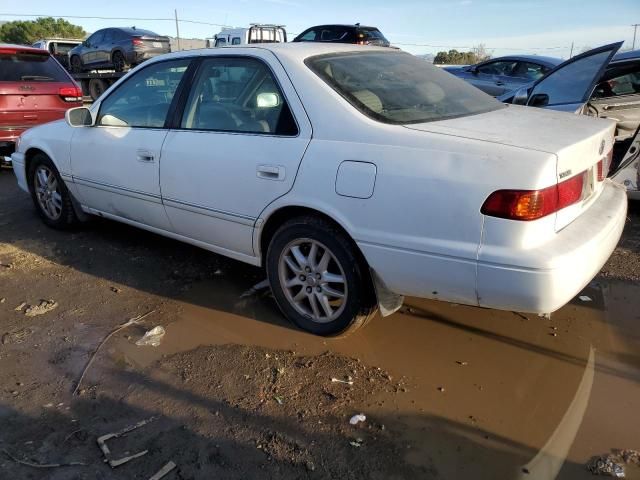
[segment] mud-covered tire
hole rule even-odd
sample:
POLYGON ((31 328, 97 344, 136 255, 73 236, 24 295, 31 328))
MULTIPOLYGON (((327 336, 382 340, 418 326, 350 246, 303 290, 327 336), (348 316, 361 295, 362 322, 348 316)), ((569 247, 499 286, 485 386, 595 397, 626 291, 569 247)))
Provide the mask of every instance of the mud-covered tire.
POLYGON ((66 229, 75 225, 78 221, 73 207, 71 195, 54 164, 49 157, 41 153, 37 153, 30 163, 27 175, 27 179, 29 183, 29 188, 35 208, 45 224, 53 228, 60 229, 66 229), (39 197, 39 191, 43 182, 37 180, 36 176, 45 171, 48 171, 52 175, 56 182, 56 190, 59 195, 59 215, 52 215, 43 204, 42 197, 39 197))
POLYGON ((275 300, 285 317, 304 330, 317 335, 328 336, 347 335, 364 326, 377 312, 376 298, 368 267, 358 253, 352 240, 333 224, 319 217, 311 216, 302 216, 287 221, 276 231, 269 244, 266 257, 267 274, 275 300), (308 266, 304 267, 293 252, 296 247, 296 253, 306 252, 308 266), (322 267, 325 251, 329 251, 329 268, 322 267), (312 262, 311 249, 315 243, 317 252, 312 262), (326 318, 319 318, 316 313, 318 307, 326 318), (301 269, 297 274, 292 268, 291 259, 295 260, 293 267, 301 269), (337 284, 328 280, 343 279, 337 284), (343 298, 332 296, 343 292, 343 298), (300 295, 308 297, 294 301, 300 295), (311 302, 316 304, 316 311, 312 307, 311 302), (323 302, 330 310, 324 310, 323 302), (332 305, 326 301, 330 297, 332 305), (332 311, 331 317, 326 311, 332 311))
POLYGON ((126 59, 121 51, 118 50, 113 53, 112 57, 112 61, 113 67, 116 72, 124 72, 127 67, 126 59))

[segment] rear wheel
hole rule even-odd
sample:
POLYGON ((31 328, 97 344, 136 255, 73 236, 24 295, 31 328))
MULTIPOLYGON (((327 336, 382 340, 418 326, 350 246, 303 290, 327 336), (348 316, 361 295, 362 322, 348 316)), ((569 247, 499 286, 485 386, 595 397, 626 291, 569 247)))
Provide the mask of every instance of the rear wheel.
POLYGON ((33 202, 40 216, 47 225, 59 229, 66 228, 76 223, 77 219, 74 211, 70 194, 60 176, 52 161, 45 154, 37 154, 32 160, 29 168, 28 179, 33 202))
POLYGON ((113 53, 112 61, 114 69, 117 72, 121 72, 125 71, 127 65, 126 62, 125 58, 122 52, 118 51, 117 51, 113 53))
POLYGON ((330 223, 317 217, 300 217, 286 222, 274 235, 267 252, 267 273, 277 304, 288 319, 303 329, 318 335, 333 335, 351 333, 365 324, 376 312, 375 296, 368 270, 356 254, 354 245, 340 230, 330 223))
POLYGON ((79 56, 75 55, 71 57, 70 62, 70 69, 72 73, 82 73, 83 69, 82 62, 79 56))
POLYGON ((89 81, 89 94, 94 101, 101 96, 108 87, 107 83, 105 80, 98 78, 91 78, 89 81))

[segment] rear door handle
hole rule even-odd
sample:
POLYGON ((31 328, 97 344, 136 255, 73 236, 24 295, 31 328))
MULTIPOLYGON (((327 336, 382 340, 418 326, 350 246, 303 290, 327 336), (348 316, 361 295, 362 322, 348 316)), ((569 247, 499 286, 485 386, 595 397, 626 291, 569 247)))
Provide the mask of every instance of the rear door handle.
POLYGON ((270 165, 258 165, 257 168, 257 175, 259 178, 278 181, 283 181, 285 178, 285 168, 280 166, 270 165))
POLYGON ((144 150, 138 150, 137 153, 137 157, 138 161, 150 163, 154 162, 154 156, 150 151, 144 150))
POLYGON ((496 81, 495 84, 495 85, 500 86, 504 86, 504 82, 500 81, 496 81))

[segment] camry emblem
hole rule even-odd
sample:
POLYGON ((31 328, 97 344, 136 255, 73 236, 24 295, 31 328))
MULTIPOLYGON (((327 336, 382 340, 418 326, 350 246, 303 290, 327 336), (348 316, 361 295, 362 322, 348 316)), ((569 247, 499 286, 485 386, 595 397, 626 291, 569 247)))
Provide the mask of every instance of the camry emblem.
POLYGON ((602 155, 604 151, 605 146, 605 142, 604 138, 601 142, 599 149, 599 154, 602 155))

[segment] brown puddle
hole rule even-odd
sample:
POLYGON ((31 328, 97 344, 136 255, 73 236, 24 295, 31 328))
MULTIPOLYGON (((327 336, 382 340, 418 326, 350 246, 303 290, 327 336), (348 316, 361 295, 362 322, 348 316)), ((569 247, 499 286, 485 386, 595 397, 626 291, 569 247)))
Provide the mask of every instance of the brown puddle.
MULTIPOLYGON (((330 351, 353 357, 390 372, 395 381, 402 381, 406 392, 377 399, 377 410, 371 413, 394 418, 401 427, 395 432, 407 445, 405 460, 419 465, 433 463, 442 478, 493 478, 569 479, 593 477, 583 466, 592 456, 606 454, 616 448, 640 449, 640 329, 640 301, 635 287, 619 283, 594 284, 583 292, 593 301, 575 300, 548 319, 410 298, 401 312, 386 318, 378 317, 360 332, 343 339, 325 339, 303 333, 283 320, 272 299, 264 291, 244 298, 236 283, 221 278, 195 285, 184 297, 181 316, 165 327, 167 332, 160 348, 138 347, 122 338, 116 342, 116 350, 134 363, 145 367, 165 354, 194 349, 200 345, 236 343, 288 350, 307 355, 330 351)), ((638 470, 627 469, 627 478, 640 479, 638 470)))

